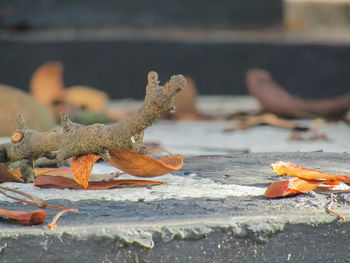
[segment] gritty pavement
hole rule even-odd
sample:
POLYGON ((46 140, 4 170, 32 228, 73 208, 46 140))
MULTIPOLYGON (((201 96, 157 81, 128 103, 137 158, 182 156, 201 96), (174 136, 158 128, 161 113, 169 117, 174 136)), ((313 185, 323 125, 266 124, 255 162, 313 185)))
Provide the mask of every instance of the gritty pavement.
MULTIPOLYGON (((146 188, 120 188, 98 191, 47 189, 39 189, 30 184, 5 183, 1 185, 18 189, 45 199, 48 203, 80 209, 79 214, 69 213, 59 218, 57 230, 49 230, 47 224, 57 212, 49 210, 45 224, 26 228, 4 219, 0 220, 0 262, 210 262, 347 262, 350 255, 350 226, 348 222, 342 223, 333 215, 328 214, 325 207, 329 202, 329 195, 315 192, 294 197, 268 200, 262 195, 269 184, 286 178, 276 176, 268 165, 278 160, 290 161, 306 167, 336 174, 350 174, 349 127, 342 123, 328 123, 321 127, 333 140, 329 142, 320 141, 304 142, 285 141, 291 131, 270 127, 256 127, 249 130, 230 133, 222 133, 222 128, 232 125, 232 121, 171 122, 162 120, 146 131, 145 140, 158 142, 170 152, 183 154, 185 158, 183 168, 170 174, 152 179, 162 181, 163 185, 146 188), (321 149, 325 152, 313 152, 321 149)), ((349 218, 349 193, 336 194, 333 209, 349 218)), ((19 210, 34 210, 35 208, 0 196, 0 208, 19 210)), ((224 112, 232 110, 229 103, 215 103, 211 100, 210 112, 224 112)), ((100 163, 94 166, 94 173, 111 173, 117 169, 106 164, 100 163)), ((245 98, 247 107, 257 107, 253 100, 245 98)), ((133 177, 122 174, 121 179, 133 177)))

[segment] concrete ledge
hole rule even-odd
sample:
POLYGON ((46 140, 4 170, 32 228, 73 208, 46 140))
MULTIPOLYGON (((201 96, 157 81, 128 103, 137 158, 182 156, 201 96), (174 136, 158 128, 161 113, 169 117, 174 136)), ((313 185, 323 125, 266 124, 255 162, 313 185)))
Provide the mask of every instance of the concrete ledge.
MULTIPOLYGON (((250 262, 297 262, 334 261, 345 262, 349 256, 350 228, 349 223, 338 223, 335 217, 326 213, 325 206, 329 200, 327 195, 312 193, 291 198, 267 200, 261 194, 269 183, 283 179, 274 175, 268 164, 277 160, 292 161, 301 165, 329 172, 349 174, 350 169, 347 165, 350 154, 312 153, 267 153, 265 154, 240 154, 228 156, 206 156, 187 158, 183 169, 159 179, 164 181, 165 185, 151 188, 117 189, 106 191, 111 197, 117 195, 121 198, 129 196, 145 197, 137 201, 133 198, 119 202, 96 197, 99 191, 92 192, 61 190, 61 198, 58 200, 54 189, 31 189, 30 185, 16 187, 38 194, 42 193, 50 203, 80 208, 80 214, 68 214, 60 219, 58 229, 54 231, 47 230, 47 226, 23 227, 0 221, 0 262, 36 262, 41 261, 60 262, 64 261, 85 262, 134 262, 136 256, 140 262, 225 262, 229 261, 250 262), (194 198, 184 198, 174 191, 172 197, 163 197, 158 193, 179 183, 169 180, 173 177, 182 177, 183 186, 190 186, 197 191, 210 182, 219 188, 234 185, 253 189, 244 195, 234 195, 222 197, 218 191, 216 197, 207 192, 208 197, 194 198), (74 198, 79 192, 83 192, 87 198, 91 192, 94 199, 79 200, 74 198), (143 195, 146 190, 150 195, 143 195)), ((350 217, 348 206, 349 198, 347 193, 338 195, 334 209, 350 217)), ((2 208, 20 209, 32 209, 22 204, 9 201, 0 196, 0 204, 2 208)), ((48 210, 48 218, 55 213, 48 210)))

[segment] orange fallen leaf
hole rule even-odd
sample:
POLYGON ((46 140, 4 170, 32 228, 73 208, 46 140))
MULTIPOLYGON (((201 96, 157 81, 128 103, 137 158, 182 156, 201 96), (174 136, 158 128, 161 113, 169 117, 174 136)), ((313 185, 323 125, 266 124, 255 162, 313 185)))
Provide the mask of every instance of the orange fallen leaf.
POLYGON ((42 224, 45 220, 46 216, 46 212, 42 210, 37 210, 32 212, 20 211, 8 210, 4 209, 0 209, 0 215, 6 216, 10 218, 23 225, 31 226, 32 225, 42 224))
POLYGON ((110 149, 109 152, 111 157, 110 164, 127 173, 134 176, 141 177, 151 177, 160 176, 174 171, 182 168, 183 164, 183 156, 178 154, 176 155, 167 155, 157 159, 145 154, 140 154, 136 151, 130 150, 110 149))
POLYGON ((0 183, 7 182, 23 182, 23 180, 19 177, 15 175, 14 175, 7 170, 1 165, 0 166, 0 183))
POLYGON ((315 189, 321 184, 332 185, 339 184, 339 182, 335 181, 313 180, 308 180, 297 178, 294 178, 287 180, 273 183, 268 187, 264 194, 266 198, 272 198, 283 197, 297 194, 306 193, 307 193, 315 189))
POLYGON ((44 175, 68 175, 72 173, 71 169, 69 168, 34 168, 35 176, 44 175))
POLYGON ((88 188, 89 180, 90 176, 93 166, 95 163, 100 157, 100 156, 93 154, 87 154, 87 155, 76 157, 78 156, 73 156, 71 163, 71 170, 73 174, 75 181, 80 184, 86 189, 88 188))
MULTIPOLYGON (((35 168, 34 171, 35 176, 42 175, 42 174, 49 175, 67 175, 72 173, 70 168, 35 168)), ((22 177, 21 171, 18 169, 9 169, 8 172, 13 176, 20 180, 20 181, 17 182, 23 182, 22 177)), ((1 171, 0 173, 0 183, 1 181, 1 171)))
POLYGON ((278 162, 271 164, 271 168, 279 175, 287 175, 297 177, 303 179, 310 179, 308 180, 317 179, 333 180, 340 181, 346 183, 350 183, 350 176, 346 175, 336 175, 323 173, 319 171, 306 168, 302 167, 291 162, 276 161, 278 162))
MULTIPOLYGON (((67 177, 59 176, 40 175, 36 177, 34 185, 38 187, 44 188, 75 189, 86 189, 81 185, 75 181, 67 177)), ((90 181, 87 190, 103 190, 113 188, 124 185, 134 185, 145 186, 160 185, 164 183, 154 181, 140 180, 112 180, 108 181, 90 181)))
POLYGON ((31 80, 30 85, 30 92, 33 97, 41 104, 45 106, 52 106, 53 102, 62 100, 64 96, 64 87, 62 74, 63 68, 60 62, 47 62, 39 67, 34 73, 31 80))
POLYGON ((104 92, 90 87, 84 86, 73 86, 66 89, 65 100, 68 103, 76 107, 81 108, 92 111, 102 111, 106 109, 109 100, 108 95, 104 92))

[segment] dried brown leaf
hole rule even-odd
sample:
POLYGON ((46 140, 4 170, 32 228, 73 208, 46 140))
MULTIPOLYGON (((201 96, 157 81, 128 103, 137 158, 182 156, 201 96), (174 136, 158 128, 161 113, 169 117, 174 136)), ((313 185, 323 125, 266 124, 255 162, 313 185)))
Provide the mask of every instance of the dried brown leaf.
POLYGON ((327 181, 317 180, 306 180, 298 178, 294 178, 287 180, 273 183, 269 186, 265 192, 265 197, 268 198, 272 198, 283 197, 297 194, 306 193, 307 193, 315 189, 321 184, 325 184, 329 183, 327 181))
POLYGON ((38 210, 30 212, 22 211, 16 211, 12 210, 0 209, 0 215, 6 216, 14 220, 20 224, 29 226, 33 225, 42 224, 45 220, 46 216, 46 212, 42 210, 38 210))
MULTIPOLYGON (((34 185, 38 187, 44 188, 75 189, 86 189, 75 181, 69 178, 61 176, 39 175, 41 176, 37 176, 34 185)), ((109 181, 90 181, 87 190, 103 190, 113 188, 124 185, 146 186, 157 185, 161 185, 161 182, 142 180, 111 180, 109 181)))
POLYGON ((331 180, 340 181, 346 183, 350 183, 350 176, 348 175, 341 175, 327 174, 319 171, 306 168, 302 167, 291 162, 289 162, 278 161, 272 164, 271 163, 271 168, 279 175, 287 175, 297 177, 302 179, 311 180, 318 179, 331 180))
POLYGON ((343 117, 350 108, 350 93, 329 99, 324 99, 304 100, 290 94, 285 90, 283 89, 274 81, 269 73, 260 69, 253 69, 248 71, 246 78, 247 87, 251 95, 255 97, 266 111, 282 116, 298 118, 307 118, 319 116, 330 118, 338 118, 343 117))
POLYGON ((23 182, 23 180, 19 177, 16 176, 12 174, 7 170, 0 164, 0 183, 7 182, 23 182))
POLYGON ((145 154, 140 154, 136 151, 130 150, 110 149, 109 152, 111 156, 110 164, 127 173, 139 177, 151 177, 160 176, 177 170, 183 167, 183 156, 178 154, 176 155, 167 155, 157 159, 145 154))
MULTIPOLYGON (((72 174, 72 172, 70 168, 35 168, 34 171, 34 175, 36 176, 44 174, 45 175, 67 175, 72 174)), ((7 171, 13 176, 19 179, 20 181, 17 182, 23 182, 22 177, 21 171, 18 169, 11 169, 7 171)), ((0 173, 1 174, 1 171, 0 173)), ((1 176, 0 177, 1 179, 1 176)))
POLYGON ((73 156, 71 163, 71 170, 73 174, 75 181, 80 184, 86 189, 88 188, 90 174, 95 163, 100 157, 100 156, 93 154, 88 154, 86 155, 77 157, 73 156))

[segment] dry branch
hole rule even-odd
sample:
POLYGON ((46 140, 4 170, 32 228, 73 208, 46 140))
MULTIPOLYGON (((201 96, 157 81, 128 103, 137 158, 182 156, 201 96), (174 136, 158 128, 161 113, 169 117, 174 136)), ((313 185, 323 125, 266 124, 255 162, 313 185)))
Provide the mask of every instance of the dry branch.
POLYGON ((135 150, 140 153, 144 153, 145 148, 142 142, 144 130, 153 124, 160 114, 174 110, 172 104, 173 98, 185 85, 185 78, 181 75, 175 75, 163 86, 159 86, 158 74, 152 70, 148 75, 148 83, 146 87, 146 94, 143 105, 125 121, 109 125, 96 124, 85 126, 70 121, 67 115, 62 114, 61 123, 63 127, 63 131, 40 132, 27 128, 23 118, 19 117, 17 121, 18 125, 18 129, 12 137, 14 139, 9 143, 0 145, 0 162, 4 163, 7 162, 22 161, 21 171, 25 181, 33 181, 33 176, 32 161, 40 157, 46 157, 50 159, 55 159, 57 163, 61 163, 65 160, 73 156, 78 156, 93 153, 98 155, 107 162, 110 158, 109 149, 135 150))

